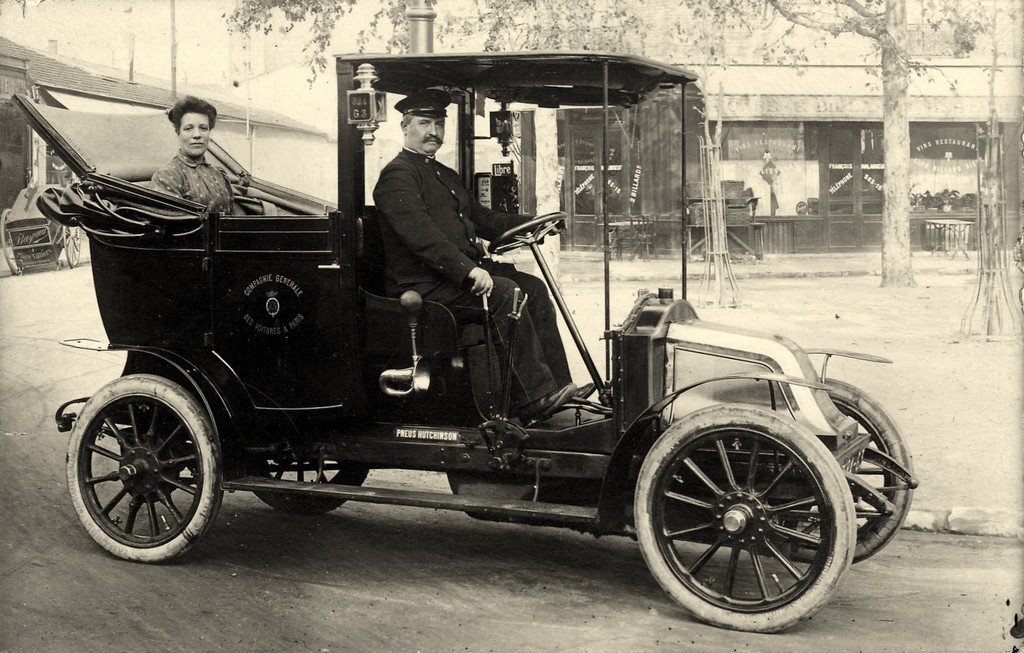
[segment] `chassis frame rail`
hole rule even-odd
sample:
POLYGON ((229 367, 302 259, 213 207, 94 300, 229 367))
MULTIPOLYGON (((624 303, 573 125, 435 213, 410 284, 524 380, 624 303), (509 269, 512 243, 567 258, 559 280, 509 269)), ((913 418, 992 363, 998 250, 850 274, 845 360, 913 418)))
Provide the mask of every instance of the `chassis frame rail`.
POLYGON ((229 491, 263 491, 289 493, 310 496, 323 496, 372 503, 441 509, 478 513, 489 516, 531 518, 592 528, 597 524, 598 509, 569 505, 516 500, 499 500, 446 494, 442 493, 359 486, 354 486, 281 480, 258 477, 243 477, 238 479, 222 482, 222 489, 229 491))

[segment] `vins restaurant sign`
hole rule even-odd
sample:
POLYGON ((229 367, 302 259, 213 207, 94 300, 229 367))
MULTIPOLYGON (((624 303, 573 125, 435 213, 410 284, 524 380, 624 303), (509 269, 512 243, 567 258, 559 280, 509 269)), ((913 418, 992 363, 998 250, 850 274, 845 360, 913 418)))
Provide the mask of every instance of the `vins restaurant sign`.
POLYGON ((932 130, 923 129, 917 135, 912 128, 911 139, 911 157, 918 166, 922 165, 935 172, 958 172, 975 168, 977 164, 977 142, 971 133, 974 129, 955 129, 960 134, 950 134, 954 130, 948 129, 932 130))

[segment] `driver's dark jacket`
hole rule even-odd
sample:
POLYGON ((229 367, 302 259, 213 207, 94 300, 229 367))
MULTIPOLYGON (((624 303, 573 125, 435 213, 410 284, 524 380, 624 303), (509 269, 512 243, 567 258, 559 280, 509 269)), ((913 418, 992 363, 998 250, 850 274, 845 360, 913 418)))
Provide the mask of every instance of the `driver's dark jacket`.
POLYGON ((489 241, 512 228, 529 220, 529 216, 502 213, 486 208, 467 192, 458 173, 433 159, 404 149, 382 170, 372 195, 381 220, 386 260, 386 292, 393 296, 407 289, 423 289, 447 281, 459 286, 483 258, 484 250, 476 240, 477 235, 489 241))

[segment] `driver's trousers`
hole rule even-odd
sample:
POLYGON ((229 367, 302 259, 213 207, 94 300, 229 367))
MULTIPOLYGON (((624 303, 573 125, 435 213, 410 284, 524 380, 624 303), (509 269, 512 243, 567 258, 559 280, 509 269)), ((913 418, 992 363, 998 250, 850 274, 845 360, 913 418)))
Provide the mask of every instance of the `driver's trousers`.
MULTIPOLYGON (((486 259, 479 265, 490 273, 495 284, 488 301, 494 342, 500 344, 504 351, 514 290, 517 286, 528 295, 528 301, 518 325, 516 350, 513 359, 513 397, 515 405, 523 405, 560 389, 571 381, 565 352, 558 329, 555 311, 544 282, 535 276, 516 270, 515 266, 486 259)), ((413 289, 420 293, 423 299, 447 305, 460 324, 480 322, 483 310, 482 298, 472 294, 468 287, 460 287, 447 281, 435 284, 417 284, 402 290, 413 289)))

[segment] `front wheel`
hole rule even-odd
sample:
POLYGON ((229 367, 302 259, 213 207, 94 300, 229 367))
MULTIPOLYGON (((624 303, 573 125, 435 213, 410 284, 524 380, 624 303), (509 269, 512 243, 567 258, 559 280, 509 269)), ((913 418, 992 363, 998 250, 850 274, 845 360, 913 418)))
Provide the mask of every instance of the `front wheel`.
POLYGON ((211 526, 220 508, 222 472, 219 443, 207 414, 196 399, 178 384, 155 375, 139 374, 122 377, 105 386, 87 402, 73 430, 68 446, 67 479, 73 505, 86 531, 102 547, 119 558, 141 562, 161 562, 185 553, 201 540, 211 526))
POLYGON ((647 454, 638 477, 634 506, 637 535, 643 555, 658 584, 675 600, 700 619, 719 627, 754 632, 779 632, 816 613, 834 593, 852 558, 855 539, 854 504, 843 473, 830 451, 808 429, 774 412, 746 406, 720 405, 699 410, 671 424, 647 454), (788 551, 795 545, 810 553, 806 559, 792 559, 788 551), (796 519, 811 525, 798 530, 789 526, 796 519))

